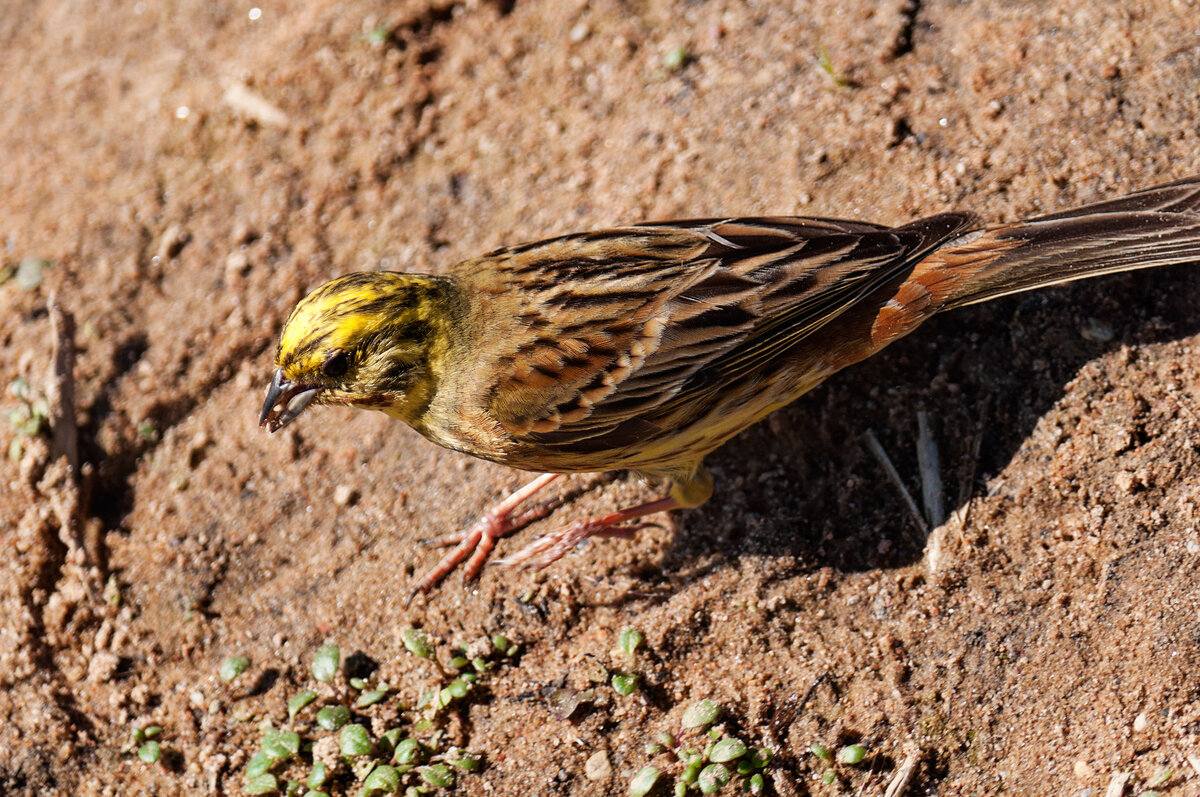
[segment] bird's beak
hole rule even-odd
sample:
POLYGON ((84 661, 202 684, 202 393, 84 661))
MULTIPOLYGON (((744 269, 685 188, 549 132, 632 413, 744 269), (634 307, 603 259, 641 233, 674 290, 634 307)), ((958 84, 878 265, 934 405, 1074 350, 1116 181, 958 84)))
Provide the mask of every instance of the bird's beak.
POLYGON ((273 432, 284 427, 297 417, 319 394, 323 388, 294 383, 287 380, 281 368, 275 370, 260 416, 260 425, 273 432))

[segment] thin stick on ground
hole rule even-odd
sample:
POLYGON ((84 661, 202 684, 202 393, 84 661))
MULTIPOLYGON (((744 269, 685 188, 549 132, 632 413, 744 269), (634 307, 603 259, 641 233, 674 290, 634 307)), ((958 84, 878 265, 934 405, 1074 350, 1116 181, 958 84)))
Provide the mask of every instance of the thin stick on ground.
POLYGON ((927 536, 930 530, 926 521, 915 501, 905 486, 898 472, 873 431, 868 429, 865 434, 868 447, 880 463, 890 479, 899 491, 920 531, 927 536))
POLYGON ((78 429, 76 419, 74 370, 75 360, 75 347, 74 343, 75 323, 72 314, 62 309, 56 301, 52 301, 49 310, 53 340, 53 361, 54 365, 50 393, 50 404, 55 456, 65 456, 75 480, 79 480, 79 465, 78 429))
POLYGON ((929 536, 926 544, 925 561, 927 572, 933 576, 941 569, 946 537, 952 527, 957 533, 960 545, 965 546, 963 534, 969 520, 973 499, 972 490, 977 471, 982 441, 987 418, 990 411, 990 396, 986 396, 982 404, 979 417, 971 443, 966 469, 961 473, 959 485, 958 507, 950 515, 949 522, 936 528, 929 536))
POLYGON ((905 792, 920 760, 920 749, 912 745, 907 751, 906 757, 893 776, 886 789, 884 797, 901 797, 905 792))
POLYGON ((1105 792, 1105 797, 1120 797, 1124 794, 1126 785, 1131 777, 1131 773, 1127 772, 1122 772, 1114 775, 1105 792))
POLYGON ((921 410, 917 412, 918 432, 917 454, 922 486, 922 495, 926 516, 930 525, 935 528, 942 526, 945 521, 943 482, 941 477, 940 458, 936 439, 933 435, 927 411, 921 410))
POLYGON ((961 517, 958 525, 960 534, 965 527, 969 518, 973 495, 973 487, 978 468, 982 441, 988 417, 990 413, 991 395, 986 395, 983 400, 974 434, 972 438, 967 468, 960 478, 958 504, 961 508, 961 517))

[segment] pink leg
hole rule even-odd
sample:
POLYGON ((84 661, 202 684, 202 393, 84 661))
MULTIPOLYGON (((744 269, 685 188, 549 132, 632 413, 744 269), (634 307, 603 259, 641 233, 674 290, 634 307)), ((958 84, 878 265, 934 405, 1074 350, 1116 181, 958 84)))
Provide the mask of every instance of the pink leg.
POLYGON ((581 520, 548 534, 509 557, 499 560, 498 564, 509 566, 523 565, 542 569, 563 556, 582 540, 594 536, 604 536, 631 537, 641 528, 642 524, 622 528, 616 524, 682 507, 677 499, 668 497, 597 517, 581 520))
POLYGON ((494 547, 496 540, 518 530, 533 521, 548 514, 549 507, 535 507, 513 517, 513 513, 519 506, 563 474, 549 473, 537 477, 486 512, 475 525, 464 531, 448 534, 431 541, 432 545, 443 546, 456 545, 439 562, 420 579, 413 592, 427 593, 469 556, 464 572, 464 582, 476 577, 494 547))

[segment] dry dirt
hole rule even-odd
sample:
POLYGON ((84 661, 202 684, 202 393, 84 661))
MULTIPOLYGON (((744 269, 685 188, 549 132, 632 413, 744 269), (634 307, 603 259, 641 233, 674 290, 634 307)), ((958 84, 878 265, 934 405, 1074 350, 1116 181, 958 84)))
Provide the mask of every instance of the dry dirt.
MULTIPOLYGON (((44 282, 13 277, 0 287, 0 381, 54 397, 54 301, 75 319, 74 397, 54 399, 78 425, 79 470, 58 457, 67 420, 31 438, 2 423, 0 519, 0 794, 238 794, 263 721, 286 725, 288 698, 313 684, 308 664, 327 641, 408 703, 438 672, 405 651, 401 630, 420 626, 442 644, 504 632, 522 651, 447 719, 450 740, 484 756, 483 770, 458 778, 457 794, 625 794, 630 776, 649 762, 674 775, 681 767, 643 747, 701 697, 722 702, 727 730, 774 751, 766 788, 772 794, 881 794, 902 760, 916 753, 908 794, 1096 794, 1127 772, 1123 794, 1137 794, 1166 769, 1161 794, 1200 794, 1190 755, 1200 755, 1200 402, 1200 271, 1184 267, 1098 280, 950 313, 748 431, 711 458, 719 493, 708 505, 626 540, 596 540, 541 573, 490 568, 468 589, 457 580, 406 607, 413 579, 437 557, 417 541, 461 527, 527 476, 437 449, 383 415, 320 409, 273 438, 256 427, 276 333, 304 290, 335 274, 376 267, 429 271, 506 243, 657 217, 769 213, 828 215, 894 223, 956 207, 1008 221, 1200 172, 1200 6, 1192 0, 1003 2, 934 0, 381 2, 252 3, 11 0, 0 14, 0 267, 44 258, 44 282), (940 450, 951 520, 927 541, 864 441, 871 429, 917 494, 917 413, 928 412, 940 450), (600 687, 596 703, 560 720, 545 696, 550 686, 581 687, 597 662, 641 678, 630 698, 600 687), (862 743, 869 758, 822 783, 828 765, 807 748, 862 743), (134 727, 161 725, 162 761, 149 765, 123 750, 134 727), (634 662, 614 652, 618 631, 635 625, 646 637, 634 662), (250 658, 249 671, 226 685, 217 670, 233 654, 250 658)), ((559 521, 655 496, 655 487, 620 475, 577 477, 560 489, 559 521)), ((551 527, 548 520, 501 544, 503 553, 551 527)), ((28 403, 5 392, 0 410, 28 403)))

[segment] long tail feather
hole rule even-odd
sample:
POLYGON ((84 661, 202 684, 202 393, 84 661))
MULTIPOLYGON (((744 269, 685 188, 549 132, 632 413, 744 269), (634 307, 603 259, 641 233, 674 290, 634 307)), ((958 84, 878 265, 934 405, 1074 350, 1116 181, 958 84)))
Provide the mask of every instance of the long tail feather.
POLYGON ((1175 264, 1200 262, 1200 175, 1120 198, 1015 224, 987 228, 966 235, 937 251, 929 266, 927 280, 939 270, 945 279, 944 309, 964 306, 1019 292, 1105 274, 1175 264))

